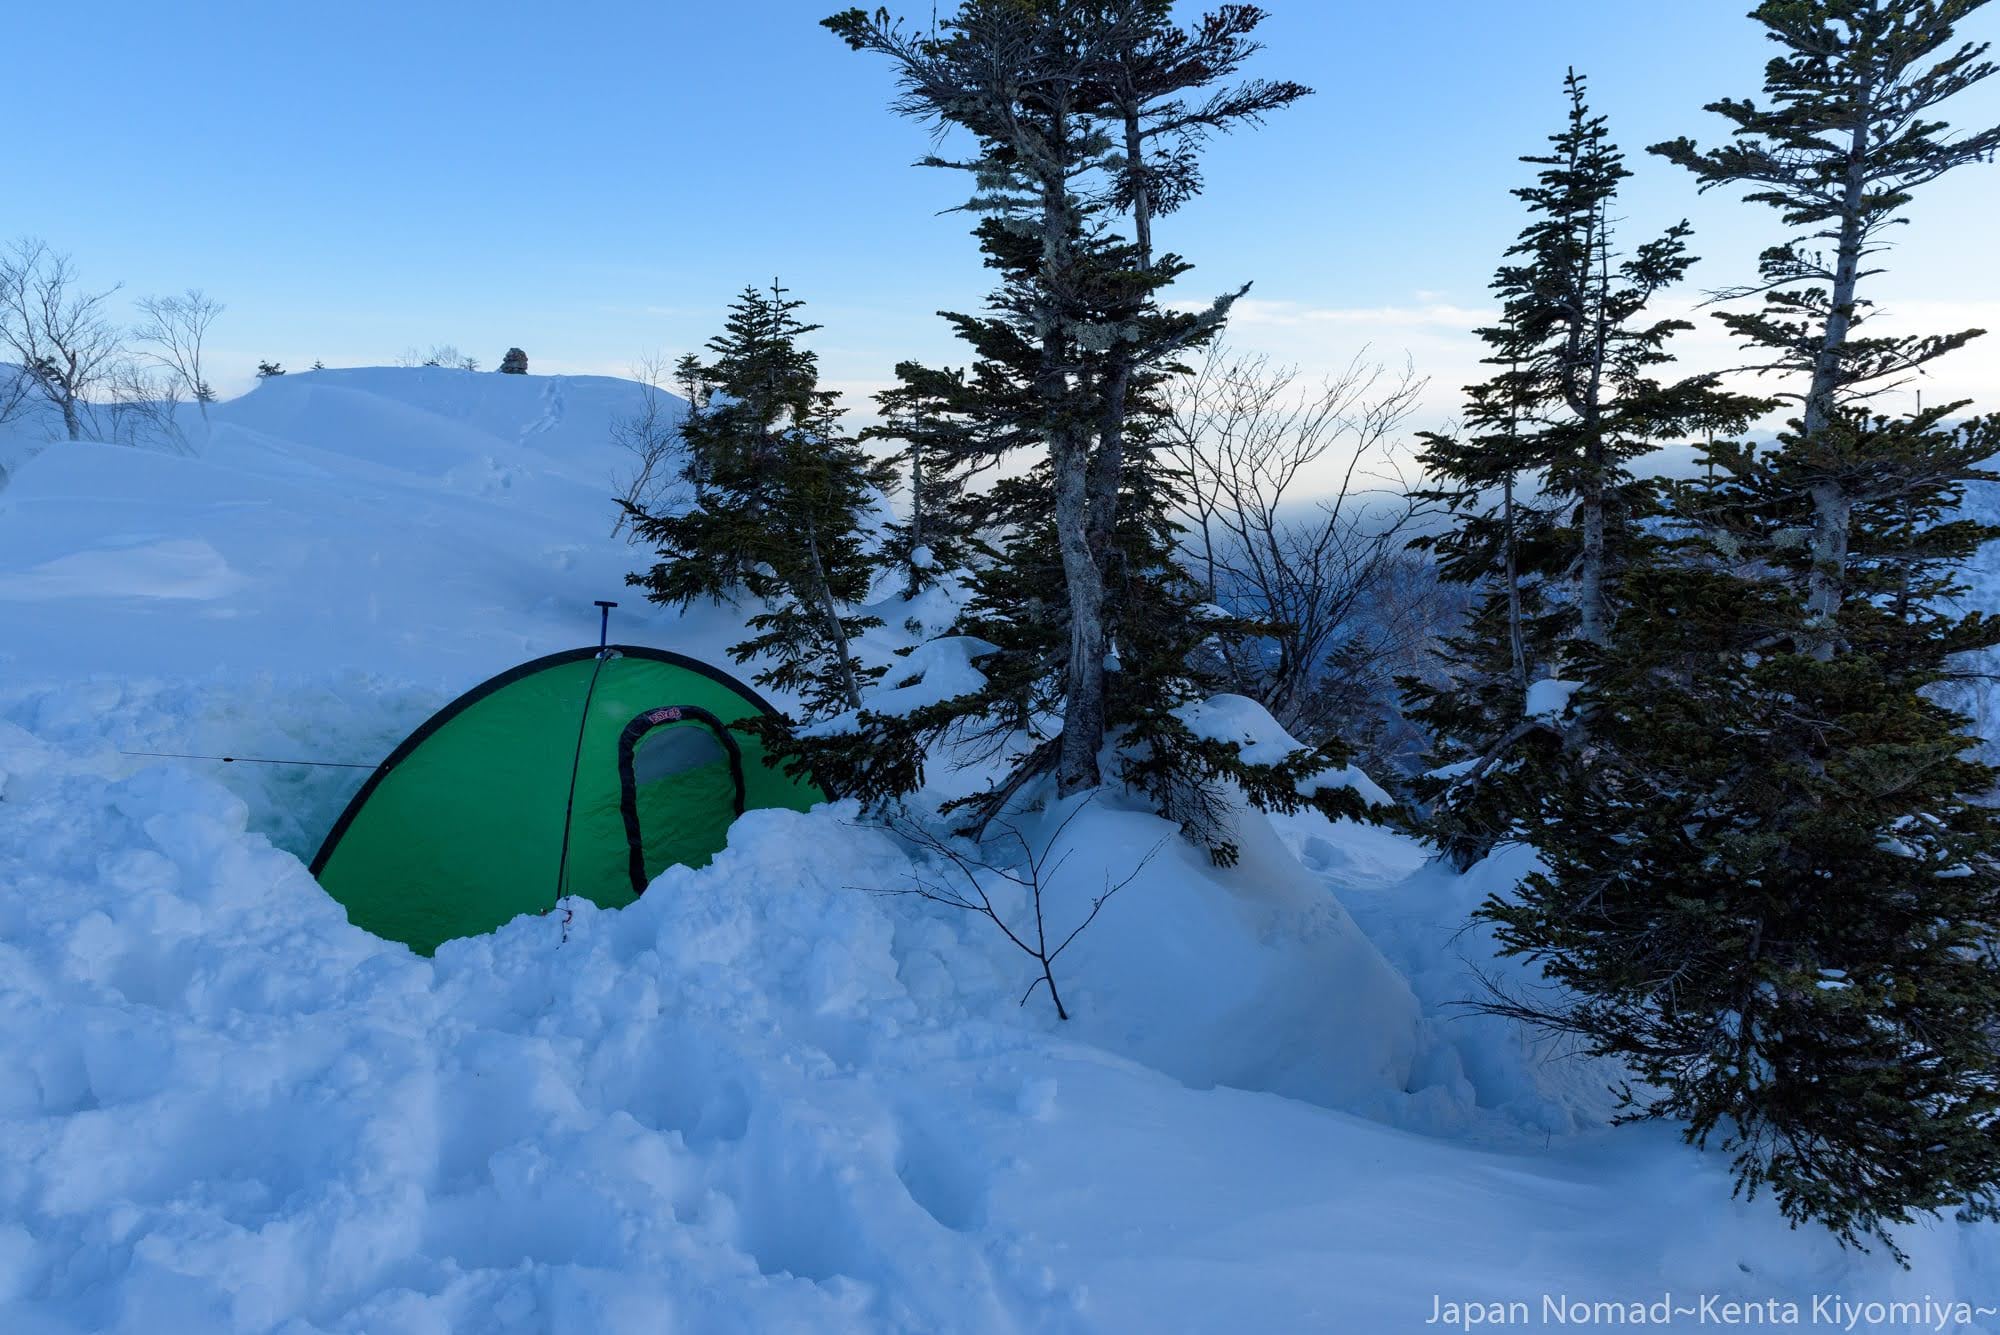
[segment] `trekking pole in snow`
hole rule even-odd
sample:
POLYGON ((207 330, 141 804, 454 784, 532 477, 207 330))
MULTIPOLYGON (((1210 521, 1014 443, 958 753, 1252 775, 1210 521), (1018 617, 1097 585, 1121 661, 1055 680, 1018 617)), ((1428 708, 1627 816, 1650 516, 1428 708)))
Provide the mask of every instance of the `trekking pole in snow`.
POLYGON ((600 610, 601 617, 600 630, 600 655, 608 647, 608 619, 610 610, 618 605, 616 601, 596 600, 595 604, 600 610))

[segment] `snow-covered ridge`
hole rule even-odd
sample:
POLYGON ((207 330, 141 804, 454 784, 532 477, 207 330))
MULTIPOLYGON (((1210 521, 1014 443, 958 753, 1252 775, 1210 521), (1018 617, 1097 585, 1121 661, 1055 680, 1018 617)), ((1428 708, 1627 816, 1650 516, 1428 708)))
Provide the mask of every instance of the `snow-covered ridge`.
POLYGON ((250 395, 214 406, 209 425, 183 410, 193 455, 89 443, 13 441, 21 462, 0 497, 0 679, 31 680, 57 665, 62 676, 103 671, 323 674, 350 669, 464 686, 524 658, 594 639, 592 598, 618 598, 628 630, 661 625, 639 599, 621 597, 631 553, 606 539, 615 514, 609 499, 627 461, 609 441, 612 421, 639 410, 643 387, 613 378, 517 376, 440 369, 366 368, 292 374, 263 381, 250 395))

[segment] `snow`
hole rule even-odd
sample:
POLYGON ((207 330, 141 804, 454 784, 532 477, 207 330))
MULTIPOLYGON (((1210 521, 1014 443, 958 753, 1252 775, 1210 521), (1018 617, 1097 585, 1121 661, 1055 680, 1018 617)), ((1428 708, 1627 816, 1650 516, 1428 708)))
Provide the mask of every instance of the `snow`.
POLYGON ((529 657, 595 640, 594 598, 619 599, 612 631, 632 639, 691 641, 694 655, 719 657, 741 619, 702 610, 677 625, 623 587, 633 561, 623 544, 608 541, 613 480, 626 461, 608 442, 609 421, 641 406, 641 386, 611 378, 518 376, 442 369, 367 368, 272 377, 244 398, 216 405, 207 442, 191 457, 103 444, 55 442, 18 467, 0 495, 0 674, 22 681, 53 659, 43 646, 59 640, 68 673, 237 674, 311 675, 351 669, 461 688, 529 657))
MULTIPOLYGON (((848 805, 748 813, 709 868, 670 870, 624 911, 575 902, 421 958, 352 928, 301 865, 364 772, 154 760, 131 750, 372 762, 448 697, 531 655, 595 641, 595 597, 620 597, 613 636, 724 662, 746 610, 702 607, 679 619, 622 590, 638 555, 610 538, 608 421, 638 406, 640 387, 610 380, 379 369, 290 375, 214 409, 215 428, 188 457, 89 444, 11 445, 0 503, 0 1117, 0 1330, 27 1332, 1277 1331, 1418 1329, 1445 1300, 1578 1296, 1992 1300, 2000 1281, 1994 1229, 1931 1221, 1901 1232, 1908 1273, 1731 1196, 1725 1160, 1681 1146, 1675 1127, 1607 1128, 1606 1072, 1499 1018, 1463 1009, 1486 979, 1532 984, 1466 916, 1533 866, 1512 847, 1459 876, 1386 828, 1236 811, 1241 862, 1218 870, 1162 820, 1115 798, 1015 818, 1022 842, 1049 850, 1051 929, 1066 933, 1108 884, 1131 878, 1056 965, 1074 1020, 1057 1022, 1024 957, 984 920, 898 891, 941 870, 848 805)), ((978 641, 918 645, 901 624, 943 625, 948 592, 889 608, 862 650, 892 667, 874 702, 908 709, 976 682, 978 641)), ((1188 726, 1278 760, 1299 746, 1254 703, 1226 696, 1185 710, 1188 726)), ((1377 794, 1359 771, 1321 777, 1377 794)))
POLYGON ((899 717, 952 698, 973 693, 985 686, 986 678, 974 664, 980 656, 997 651, 993 644, 970 636, 945 636, 925 641, 888 664, 888 672, 863 694, 861 710, 843 712, 806 729, 810 735, 846 734, 855 731, 863 714, 899 717))
POLYGON ((82 552, 45 562, 21 574, 0 578, 0 600, 75 598, 139 598, 213 600, 234 592, 246 582, 213 547, 198 539, 135 542, 129 546, 82 552))
POLYGON ((1574 695, 1582 686, 1582 682, 1554 679, 1540 679, 1528 685, 1523 711, 1528 718, 1561 718, 1569 709, 1574 695))
MULTIPOLYGON (((1253 764, 1276 764, 1307 748, 1295 739, 1258 703, 1240 695, 1223 694, 1177 708, 1175 713, 1197 737, 1237 743, 1243 760, 1253 764)), ((1393 798, 1356 766, 1328 767, 1300 781, 1297 787, 1302 796, 1324 789, 1352 789, 1369 805, 1392 805, 1393 798)))

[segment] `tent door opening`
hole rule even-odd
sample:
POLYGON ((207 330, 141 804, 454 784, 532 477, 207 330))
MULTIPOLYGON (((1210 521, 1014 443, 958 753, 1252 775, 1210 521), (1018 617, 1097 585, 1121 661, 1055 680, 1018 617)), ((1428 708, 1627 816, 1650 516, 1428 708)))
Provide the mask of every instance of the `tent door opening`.
POLYGON ((745 810, 745 785, 740 746, 714 713, 693 705, 673 705, 651 709, 635 717, 621 733, 618 749, 621 809, 627 838, 629 871, 633 894, 642 894, 652 879, 670 865, 704 866, 726 844, 728 825, 745 810))

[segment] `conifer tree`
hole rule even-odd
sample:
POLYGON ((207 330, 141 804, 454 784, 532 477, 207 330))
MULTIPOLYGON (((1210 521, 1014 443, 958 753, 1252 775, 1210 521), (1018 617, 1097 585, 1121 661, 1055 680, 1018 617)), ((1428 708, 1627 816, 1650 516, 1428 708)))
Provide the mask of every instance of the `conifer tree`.
POLYGON ((1534 184, 1514 190, 1531 217, 1495 275, 1502 320, 1478 331, 1497 373, 1469 389, 1465 436, 1426 433, 1423 461, 1457 524, 1415 545, 1435 549, 1444 579, 1486 589, 1465 630, 1446 645, 1453 676, 1443 685, 1406 681, 1415 717, 1437 737, 1445 774, 1417 783, 1418 794, 1432 801, 1432 834, 1464 865, 1516 827, 1551 767, 1580 743, 1587 708, 1565 718, 1528 712, 1528 691, 1534 680, 1566 677, 1583 646, 1607 646, 1620 576, 1647 541, 1644 520, 1655 510, 1654 484, 1633 474, 1632 462, 1709 421, 1744 421, 1762 405, 1721 391, 1712 373, 1665 382, 1671 336, 1691 326, 1647 314, 1659 293, 1682 279, 1692 262, 1685 221, 1623 255, 1616 248, 1613 213, 1620 183, 1630 175, 1602 117, 1590 112, 1584 78, 1571 71, 1563 84, 1569 112, 1548 153, 1521 159, 1540 169, 1534 184))
POLYGON ((260 361, 257 367, 256 376, 261 379, 284 375, 286 372, 280 364, 269 361, 260 361))
MULTIPOLYGON (((1547 868, 1483 908, 1504 949, 1539 962, 1564 1001, 1511 999, 1503 1009, 1581 1038, 1590 1051, 1623 1059, 1636 1078, 1623 1092, 1630 1117, 1682 1119, 1690 1142, 1720 1141, 1750 1195, 1767 1188, 1790 1218, 1821 1220, 1846 1242, 1863 1241, 1930 1209, 1992 1214, 2000 1175, 1993 1035, 2000 1032, 2000 829, 1984 799, 2000 776, 1977 760, 1963 718, 1934 698, 1956 653, 2000 643, 2000 626, 1950 611, 1965 558, 1999 530, 1951 518, 1962 490, 1952 482, 1924 488, 1900 523, 1922 535, 1920 545, 1897 533, 1896 583, 1854 581, 1842 620, 1853 645, 1823 663, 1797 591, 1726 528, 1698 522, 1718 511, 1720 483, 1687 483, 1673 509, 1692 518, 1654 559, 1626 574, 1613 642, 1582 671, 1591 707, 1588 763, 1555 772, 1533 809, 1529 835, 1547 868)), ((2000 452, 1995 421, 1945 429, 1936 411, 1873 428, 2000 452)), ((1857 523, 1852 552, 1863 554, 1879 530, 1857 523)))
POLYGON ((970 562, 974 540, 965 488, 973 463, 984 453, 977 439, 977 422, 969 411, 974 400, 963 371, 939 370, 908 361, 896 365, 897 385, 876 395, 883 422, 862 432, 862 438, 901 442, 905 447, 893 461, 907 468, 909 510, 907 519, 887 525, 881 559, 902 572, 904 596, 912 598, 970 562))
POLYGON ((1760 368, 1793 377, 1786 396, 1800 405, 1800 416, 1780 438, 1777 468, 1810 505, 1806 577, 1811 653, 1825 662, 1839 647, 1855 507, 1895 501, 1911 480, 1934 472, 1929 452, 1898 458, 1893 448, 1909 441, 1904 433, 1872 434, 1860 426, 1856 406, 1984 331, 1898 336, 1862 334, 1872 304, 1861 293, 1869 260, 1887 247, 1886 229, 1902 223, 1914 190, 1965 164, 1991 159, 2000 144, 2000 126, 1960 135, 1936 117, 1936 107, 1991 75, 1985 44, 1954 43, 1954 27, 1986 0, 1766 0, 1751 15, 1783 51, 1766 65, 1765 103, 1724 98, 1705 107, 1732 123, 1730 142, 1704 151, 1685 136, 1651 150, 1694 172, 1703 189, 1744 186, 1747 201, 1772 205, 1795 234, 1762 252, 1759 282, 1725 295, 1763 297, 1760 308, 1720 316, 1732 333, 1765 357, 1760 368))
POLYGON ((524 350, 518 347, 510 347, 504 354, 498 370, 504 374, 526 375, 528 371, 528 358, 524 350))
MULTIPOLYGON (((904 88, 898 111, 970 133, 977 149, 968 161, 947 163, 974 172, 982 243, 1005 279, 990 320, 957 319, 961 333, 1000 374, 987 383, 989 417, 996 437, 1045 450, 1054 553, 1059 557, 1067 640, 1053 655, 1062 672, 1061 733, 1033 750, 1012 784, 1052 768, 1063 795, 1100 783, 1099 755, 1112 718, 1106 664, 1115 661, 1112 592, 1123 576, 1117 547, 1132 435, 1127 424, 1137 383, 1216 331, 1236 293, 1192 314, 1160 310, 1155 294, 1186 267, 1172 256, 1151 256, 1149 187, 1133 193, 1138 165, 1117 159, 1111 128, 1139 115, 1144 133, 1183 134, 1253 118, 1304 93, 1298 88, 1240 90, 1242 101, 1174 111, 1174 94, 1202 90, 1231 73, 1254 46, 1246 36, 1263 16, 1251 6, 1228 6, 1226 18, 1197 26, 1217 34, 1204 54, 1177 61, 1164 57, 1177 46, 1168 5, 1147 0, 1106 6, 1079 0, 969 0, 929 32, 912 32, 883 12, 846 11, 826 23, 852 46, 890 57, 904 88), (1123 201, 1140 211, 1137 241, 1113 240, 1105 229, 1123 201), (1029 244, 1009 246, 996 227, 1029 244)), ((1191 194, 1198 180, 1192 147, 1162 166, 1174 190, 1191 194)))
MULTIPOLYGON (((1226 777, 1264 804, 1297 807, 1302 774, 1345 761, 1338 743, 1277 766, 1245 766, 1234 746, 1196 737, 1174 710, 1218 685, 1200 666, 1205 643, 1232 628, 1199 612, 1205 601, 1179 564, 1164 488, 1176 484, 1157 459, 1158 386, 1184 353, 1214 336, 1241 289, 1195 311, 1162 309, 1157 294, 1189 268, 1181 258, 1153 252, 1152 220, 1197 190, 1200 137, 1283 106, 1307 91, 1295 85, 1252 83, 1217 89, 1257 47, 1249 35, 1264 16, 1252 6, 1229 5, 1179 31, 1161 0, 1102 5, 1081 0, 967 0, 936 27, 914 33, 881 12, 846 11, 826 23, 853 47, 889 56, 905 89, 897 110, 971 135, 976 151, 964 162, 930 161, 974 173, 978 240, 1000 282, 984 314, 947 316, 971 348, 968 449, 987 461, 1026 450, 1031 466, 994 484, 978 501, 994 554, 976 567, 960 629, 998 647, 980 660, 986 688, 896 720, 872 721, 873 753, 857 741, 854 761, 886 795, 915 781, 926 748, 942 732, 1010 754, 1007 777, 969 802, 976 830, 1027 784, 1049 775, 1063 796, 1100 784, 1106 740, 1114 740, 1114 776, 1144 792, 1222 860, 1234 855, 1220 818, 1226 777), (1133 235, 1117 232, 1128 213, 1133 235)), ((1351 792, 1320 789, 1313 800, 1347 815, 1362 810, 1351 792)))
POLYGON ((724 333, 707 343, 711 360, 684 357, 678 368, 691 408, 680 430, 693 504, 686 510, 654 513, 626 500, 636 537, 657 545, 660 559, 647 571, 627 576, 655 601, 682 607, 700 598, 720 602, 745 592, 766 605, 747 622, 755 635, 730 649, 737 662, 763 661, 753 680, 799 696, 809 717, 859 707, 863 685, 880 673, 857 662, 852 641, 880 621, 842 610, 866 599, 874 568, 864 522, 887 475, 839 426, 838 393, 819 388, 816 355, 798 342, 819 326, 804 324, 795 313, 803 304, 774 284, 769 290, 746 288, 732 304, 724 333))
POLYGON ((1989 72, 1977 47, 1948 48, 1952 23, 1977 5, 1946 0, 1772 0, 1753 14, 1785 51, 1767 67, 1768 108, 1727 100, 1712 106, 1738 126, 1732 145, 1703 154, 1683 139, 1661 149, 1714 185, 1740 181, 1812 234, 1764 252, 1759 310, 1724 317, 1803 407, 1770 451, 1723 439, 1708 450, 1709 475, 1671 491, 1668 522, 1649 560, 1626 573, 1609 643, 1584 661, 1591 763, 1555 775, 1532 819, 1544 870, 1483 908, 1505 948, 1540 963, 1562 1000, 1505 1003, 1516 1014, 1580 1036, 1589 1050, 1623 1059, 1637 1078, 1625 1092, 1628 1116, 1680 1118, 1692 1143, 1721 1142, 1747 1194, 1768 1190, 1790 1218, 1820 1220, 1845 1242, 1890 1241, 1889 1229, 1931 1210, 1990 1217, 2000 1205, 2000 1091, 1993 1079, 2000 1020, 2000 828, 1987 801, 1999 775, 1978 761, 1966 721, 1938 698, 1958 655, 2000 643, 2000 625, 1956 609, 1965 561, 1997 530, 1959 515, 1964 487, 2000 447, 2000 420, 1962 417, 1963 403, 1895 417, 1869 410, 1871 394, 1970 337, 1858 338, 1866 260, 1912 190, 1995 143, 1993 134, 1952 138, 1928 108, 1989 72))

